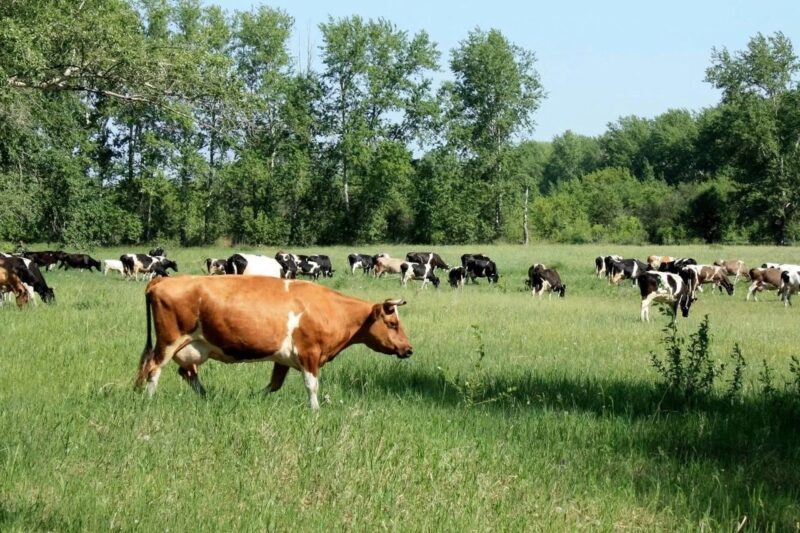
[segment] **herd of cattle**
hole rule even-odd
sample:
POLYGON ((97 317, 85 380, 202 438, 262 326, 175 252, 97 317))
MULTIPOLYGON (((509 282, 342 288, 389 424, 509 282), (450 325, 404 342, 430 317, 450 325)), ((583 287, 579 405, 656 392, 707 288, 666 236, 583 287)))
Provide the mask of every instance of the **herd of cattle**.
MULTIPOLYGON (((668 256, 649 256, 646 261, 613 255, 595 258, 595 273, 614 285, 627 278, 640 288, 642 303, 640 319, 649 321, 649 307, 654 302, 670 304, 676 313, 679 308, 685 317, 703 285, 712 284, 721 291, 733 294, 735 283, 742 279, 750 281, 746 301, 765 290, 776 290, 786 306, 790 305, 792 295, 800 289, 800 265, 765 263, 759 268, 748 269, 741 260, 719 260, 710 265, 699 264, 693 258, 676 258, 668 256)), ((129 279, 167 277, 169 271, 178 272, 178 264, 167 256, 162 248, 154 248, 148 254, 132 253, 124 254, 118 259, 97 260, 86 254, 73 254, 60 251, 26 252, 20 255, 0 253, 0 292, 15 296, 18 306, 23 306, 36 295, 47 304, 55 301, 54 291, 48 286, 40 269, 95 269, 104 273, 115 272, 129 279)), ((490 284, 496 284, 500 277, 496 262, 484 254, 463 254, 460 266, 450 266, 436 252, 409 252, 404 259, 394 258, 385 253, 371 254, 351 253, 347 258, 350 275, 359 270, 379 278, 387 274, 398 274, 404 288, 411 279, 421 281, 423 289, 429 283, 438 288, 441 282, 436 270, 445 271, 450 286, 462 289, 468 281, 475 283, 477 278, 486 278, 490 284)), ((321 277, 333 277, 335 271, 330 256, 321 254, 307 255, 279 252, 273 257, 237 252, 226 259, 210 258, 205 259, 205 270, 210 275, 258 275, 289 279, 305 276, 315 280, 321 277)), ((547 293, 565 297, 566 287, 557 271, 537 262, 529 268, 525 285, 535 296, 547 293)))
MULTIPOLYGON (((54 268, 116 271, 128 279, 152 279, 145 292, 147 307, 147 336, 135 383, 154 393, 162 369, 171 359, 177 363, 179 375, 199 394, 206 392, 198 377, 198 368, 210 358, 226 363, 270 361, 274 364, 267 392, 279 391, 290 368, 301 371, 312 409, 318 409, 318 377, 320 368, 352 344, 363 344, 375 351, 403 358, 411 357, 412 347, 401 325, 397 309, 406 302, 397 298, 375 303, 348 296, 316 283, 292 283, 299 276, 332 277, 335 271, 328 255, 303 255, 280 252, 273 257, 238 252, 225 259, 209 258, 204 262, 207 275, 170 277, 168 271, 178 272, 178 265, 159 247, 146 254, 131 253, 100 262, 85 254, 71 254, 59 251, 28 252, 18 255, 0 254, 0 292, 14 297, 21 308, 37 295, 46 303, 55 303, 55 293, 47 284, 40 267, 47 271, 54 268)), ((777 290, 784 305, 791 305, 791 296, 800 290, 800 265, 764 263, 761 268, 747 269, 742 261, 717 261, 712 265, 699 264, 694 259, 663 256, 649 256, 646 262, 610 254, 595 259, 595 274, 615 285, 628 278, 641 292, 641 320, 649 321, 652 302, 664 303, 685 316, 705 283, 734 294, 734 284, 741 278, 750 282, 746 300, 764 290, 777 290)), ((436 270, 445 270, 451 287, 461 288, 481 277, 493 285, 500 279, 497 265, 490 257, 480 254, 463 254, 460 266, 450 266, 435 252, 410 252, 403 260, 386 255, 350 254, 348 260, 350 275, 358 270, 379 277, 392 273, 399 274, 403 286, 413 279, 437 287, 441 284, 436 270)), ((555 293, 564 298, 566 289, 557 271, 538 263, 530 266, 525 284, 532 294, 555 293)))

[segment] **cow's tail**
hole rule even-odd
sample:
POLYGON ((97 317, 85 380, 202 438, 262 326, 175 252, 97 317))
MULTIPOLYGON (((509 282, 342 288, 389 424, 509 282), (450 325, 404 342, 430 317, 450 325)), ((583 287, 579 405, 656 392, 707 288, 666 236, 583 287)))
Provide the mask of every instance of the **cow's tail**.
POLYGON ((140 358, 139 366, 135 385, 135 389, 140 389, 148 377, 151 363, 155 355, 153 348, 152 337, 152 310, 151 299, 149 291, 146 291, 146 312, 147 334, 145 346, 140 358))

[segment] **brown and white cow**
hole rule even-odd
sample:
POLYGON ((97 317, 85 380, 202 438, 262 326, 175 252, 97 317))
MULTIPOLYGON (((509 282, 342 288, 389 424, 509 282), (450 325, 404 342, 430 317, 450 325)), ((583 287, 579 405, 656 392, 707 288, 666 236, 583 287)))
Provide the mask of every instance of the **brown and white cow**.
POLYGON ((757 301, 757 293, 766 290, 779 290, 781 283, 781 270, 778 268, 754 268, 749 270, 748 274, 751 281, 746 298, 748 302, 752 294, 755 301, 757 301))
POLYGON ((146 290, 147 340, 140 362, 136 385, 139 389, 146 381, 148 394, 154 394, 162 367, 172 359, 179 365, 179 374, 201 395, 205 392, 198 378, 198 367, 210 358, 226 363, 273 361, 274 365, 268 391, 274 392, 280 389, 290 367, 302 372, 312 410, 318 410, 318 375, 321 367, 350 345, 364 344, 374 351, 406 358, 412 355, 412 348, 400 322, 397 309, 405 301, 395 300, 373 303, 350 297, 318 284, 260 276, 184 276, 172 278, 158 278, 149 283, 146 290), (156 343, 153 349, 152 328, 156 331, 156 343))
POLYGON ((373 271, 374 277, 380 277, 385 273, 394 273, 401 274, 402 264, 406 261, 389 257, 388 255, 383 254, 376 257, 373 271))
POLYGON ((652 255, 647 257, 647 264, 650 268, 654 270, 658 270, 663 262, 671 262, 675 261, 675 257, 669 256, 662 256, 652 255))
POLYGON ((710 265, 689 265, 684 267, 697 273, 696 284, 692 289, 692 296, 695 297, 698 290, 702 291, 701 285, 706 284, 713 283, 721 292, 723 288, 727 291, 728 295, 732 295, 735 289, 728 279, 726 269, 720 266, 710 265))
POLYGON ((744 262, 740 260, 726 260, 720 259, 714 262, 714 265, 722 267, 726 270, 727 275, 734 276, 734 283, 737 283, 741 277, 749 281, 749 272, 744 262))
POLYGON ((9 259, 0 257, 0 298, 4 292, 10 292, 15 295, 16 303, 19 308, 23 307, 29 302, 29 293, 19 275, 18 266, 9 259))

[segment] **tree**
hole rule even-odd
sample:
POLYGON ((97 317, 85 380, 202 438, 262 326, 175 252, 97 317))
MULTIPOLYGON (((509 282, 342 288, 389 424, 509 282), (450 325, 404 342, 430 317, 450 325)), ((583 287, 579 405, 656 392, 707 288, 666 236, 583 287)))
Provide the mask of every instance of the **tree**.
POLYGON ((713 128, 733 167, 733 178, 739 186, 737 196, 747 208, 743 213, 743 218, 757 222, 775 243, 786 244, 790 237, 789 230, 796 219, 800 200, 800 92, 797 81, 800 65, 790 40, 780 32, 768 37, 758 34, 749 41, 746 50, 733 53, 724 48, 713 50, 711 66, 706 70, 706 81, 722 91, 722 101, 713 128))
POLYGON ((476 28, 452 51, 450 64, 455 80, 443 87, 449 103, 450 141, 469 162, 469 172, 473 178, 488 185, 492 200, 484 204, 492 211, 483 213, 494 220, 494 238, 500 236, 504 178, 503 162, 515 134, 533 129, 533 114, 537 110, 544 95, 538 74, 534 67, 536 59, 534 53, 510 43, 499 30, 493 29, 486 32, 476 28))
POLYGON ((543 192, 550 190, 556 185, 561 182, 573 180, 591 172, 601 167, 601 160, 602 154, 600 145, 597 139, 577 134, 569 130, 553 139, 551 153, 545 166, 543 180, 541 186, 543 192))

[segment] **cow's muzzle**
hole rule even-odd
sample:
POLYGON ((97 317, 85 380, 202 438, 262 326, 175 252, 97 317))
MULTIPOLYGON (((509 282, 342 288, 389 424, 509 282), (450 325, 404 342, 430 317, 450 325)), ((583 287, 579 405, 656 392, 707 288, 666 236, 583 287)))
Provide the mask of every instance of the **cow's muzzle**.
POLYGON ((407 350, 400 352, 397 353, 397 357, 401 359, 405 359, 410 357, 413 353, 413 351, 411 347, 410 346, 407 350))

